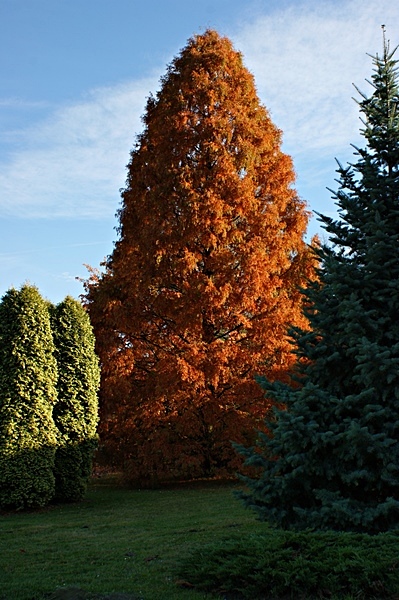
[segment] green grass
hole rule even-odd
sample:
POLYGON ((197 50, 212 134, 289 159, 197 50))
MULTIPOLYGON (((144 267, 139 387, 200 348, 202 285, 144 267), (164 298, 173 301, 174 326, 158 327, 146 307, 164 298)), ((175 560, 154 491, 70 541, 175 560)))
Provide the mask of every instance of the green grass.
POLYGON ((92 483, 85 500, 78 504, 54 506, 37 512, 8 514, 0 516, 0 600, 37 600, 59 588, 72 586, 94 593, 130 593, 145 600, 193 600, 212 598, 209 594, 182 587, 176 583, 176 571, 178 563, 193 551, 232 532, 246 534, 264 527, 233 496, 233 486, 217 483, 166 488, 159 490, 130 490, 117 486, 109 478, 92 483))
POLYGON ((350 600, 399 598, 399 535, 367 536, 281 532, 259 522, 233 495, 234 485, 215 482, 178 486, 156 490, 128 490, 111 477, 93 481, 85 500, 78 504, 60 505, 33 512, 2 514, 0 518, 0 600, 126 600, 120 594, 131 594, 131 600, 195 600, 216 598, 210 592, 218 592, 223 599, 255 598, 259 600, 326 598, 330 600, 350 600))

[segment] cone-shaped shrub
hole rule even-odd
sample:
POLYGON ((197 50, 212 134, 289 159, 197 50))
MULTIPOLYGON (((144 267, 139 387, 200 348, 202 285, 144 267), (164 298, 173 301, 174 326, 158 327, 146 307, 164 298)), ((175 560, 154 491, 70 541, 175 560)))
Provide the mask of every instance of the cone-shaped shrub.
POLYGON ((97 446, 98 403, 97 396, 100 374, 98 360, 94 350, 94 336, 88 315, 78 301, 66 296, 65 300, 51 310, 52 324, 55 346, 55 354, 58 365, 58 401, 54 410, 54 420, 59 432, 59 445, 56 452, 55 465, 56 489, 54 498, 58 501, 78 501, 84 496, 92 467, 93 454, 97 446))
POLYGON ((47 305, 36 288, 26 284, 19 290, 11 289, 3 297, 0 303, 0 507, 15 509, 43 506, 49 502, 54 492, 54 456, 57 438, 57 433, 52 416, 53 407, 56 401, 57 394, 56 390, 57 368, 54 356, 54 348, 47 305))

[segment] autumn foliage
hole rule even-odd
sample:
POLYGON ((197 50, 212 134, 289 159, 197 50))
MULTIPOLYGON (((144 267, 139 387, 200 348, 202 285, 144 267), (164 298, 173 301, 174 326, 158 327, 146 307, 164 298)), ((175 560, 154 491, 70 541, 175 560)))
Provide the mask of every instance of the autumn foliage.
POLYGON ((119 217, 119 238, 102 274, 93 274, 86 283, 86 301, 94 328, 102 369, 100 433, 103 447, 113 459, 127 464, 130 478, 141 483, 235 472, 238 459, 230 440, 248 443, 270 406, 253 376, 259 372, 273 379, 285 377, 293 361, 286 323, 304 326, 298 285, 303 285, 312 269, 311 253, 303 239, 308 219, 306 208, 293 187, 294 173, 291 158, 280 151, 281 134, 258 99, 253 78, 229 40, 212 31, 193 37, 169 67, 156 96, 148 98, 143 130, 132 152, 119 217))

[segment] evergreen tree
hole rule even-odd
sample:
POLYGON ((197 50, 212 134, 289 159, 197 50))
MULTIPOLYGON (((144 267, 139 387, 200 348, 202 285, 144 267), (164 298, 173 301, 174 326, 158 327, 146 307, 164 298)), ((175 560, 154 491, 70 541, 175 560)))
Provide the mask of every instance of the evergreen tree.
POLYGON ((270 378, 284 378, 292 362, 292 349, 285 333, 289 319, 304 327, 297 288, 311 268, 308 249, 303 239, 308 218, 306 208, 293 189, 294 175, 291 159, 280 150, 281 135, 257 97, 254 81, 229 40, 210 30, 191 39, 169 67, 157 96, 149 98, 144 119, 145 128, 132 152, 120 215, 119 239, 102 275, 87 282, 87 301, 102 366, 101 411, 101 436, 112 455, 130 459, 130 476, 142 480, 200 477, 235 471, 239 463, 229 440, 249 441, 255 424, 261 420, 269 407, 252 377, 266 368, 270 378))
POLYGON ((55 352, 58 368, 58 400, 55 406, 53 415, 55 424, 59 432, 58 446, 55 458, 55 501, 76 501, 82 499, 85 493, 88 479, 91 474, 93 455, 97 445, 98 403, 97 395, 100 375, 98 360, 94 349, 95 341, 88 315, 80 303, 71 297, 66 297, 63 301, 51 310, 55 352))
POLYGON ((306 528, 347 530, 374 533, 399 527, 399 101, 399 86, 397 62, 384 37, 383 57, 375 56, 372 80, 373 91, 370 98, 363 94, 359 106, 363 114, 365 149, 356 148, 356 163, 347 167, 339 166, 340 186, 335 196, 339 210, 338 220, 320 216, 332 244, 320 247, 320 280, 309 287, 305 294, 310 333, 295 329, 293 336, 299 348, 298 372, 291 385, 272 383, 265 377, 260 380, 266 394, 282 407, 268 423, 269 433, 260 435, 258 448, 239 449, 247 458, 247 464, 261 469, 258 476, 245 479, 250 491, 242 494, 245 504, 257 511, 259 517, 284 528, 306 528))
POLYGON ((54 491, 54 456, 57 439, 57 432, 53 422, 52 413, 57 396, 56 388, 57 370, 47 305, 35 287, 24 285, 20 290, 10 289, 3 297, 0 303, 0 507, 21 509, 46 505, 52 498, 54 491))

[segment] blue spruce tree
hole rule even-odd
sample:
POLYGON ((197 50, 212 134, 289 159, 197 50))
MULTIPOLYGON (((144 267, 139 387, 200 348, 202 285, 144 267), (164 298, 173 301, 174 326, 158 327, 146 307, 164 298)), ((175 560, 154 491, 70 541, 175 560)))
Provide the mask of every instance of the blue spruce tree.
POLYGON ((319 280, 305 291, 310 331, 294 330, 292 334, 298 347, 298 368, 291 385, 270 382, 264 378, 259 378, 266 395, 279 403, 280 408, 267 423, 269 434, 260 434, 258 448, 238 448, 246 458, 246 464, 260 468, 259 475, 245 478, 248 490, 240 495, 247 506, 253 508, 262 520, 267 520, 276 526, 291 529, 315 528, 375 533, 397 528, 399 524, 399 87, 397 62, 384 36, 383 56, 373 57, 372 93, 370 97, 361 94, 360 109, 364 126, 362 133, 366 141, 365 148, 355 148, 355 162, 347 167, 339 166, 339 189, 334 195, 338 208, 339 219, 319 215, 331 243, 319 248, 319 280))

